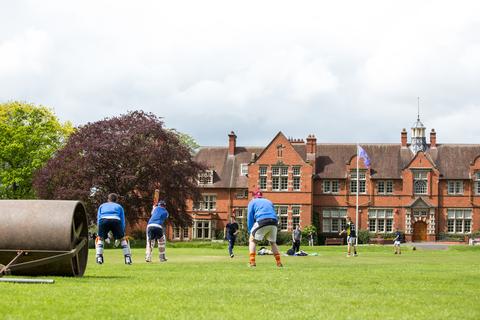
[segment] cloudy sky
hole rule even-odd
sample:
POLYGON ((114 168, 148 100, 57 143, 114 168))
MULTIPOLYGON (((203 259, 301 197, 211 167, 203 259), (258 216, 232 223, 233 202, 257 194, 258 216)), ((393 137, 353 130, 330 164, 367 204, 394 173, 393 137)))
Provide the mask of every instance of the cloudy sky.
POLYGON ((21 100, 52 107, 61 120, 71 120, 76 126, 139 108, 164 117, 166 125, 190 134, 202 145, 226 145, 228 132, 235 130, 240 145, 265 145, 279 130, 294 138, 303 138, 314 132, 319 142, 399 142, 401 129, 411 127, 417 116, 417 97, 420 97, 420 117, 428 129, 436 128, 438 142, 480 143, 480 1, 466 1, 217 1, 84 1, 16 1, 0 0, 0 101, 21 100))

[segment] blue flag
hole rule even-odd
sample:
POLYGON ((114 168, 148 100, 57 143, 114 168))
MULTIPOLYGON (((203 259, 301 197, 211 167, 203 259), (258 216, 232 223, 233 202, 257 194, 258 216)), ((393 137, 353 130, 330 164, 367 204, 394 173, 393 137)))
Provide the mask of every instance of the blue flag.
POLYGON ((364 149, 360 146, 357 146, 357 150, 358 156, 362 159, 363 159, 365 165, 369 168, 370 168, 370 163, 371 165, 370 159, 368 155, 364 149))

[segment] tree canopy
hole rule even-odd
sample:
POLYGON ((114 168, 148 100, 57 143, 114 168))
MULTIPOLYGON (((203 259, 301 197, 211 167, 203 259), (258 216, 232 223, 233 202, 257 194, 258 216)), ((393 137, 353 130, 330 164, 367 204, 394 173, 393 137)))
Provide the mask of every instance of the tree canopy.
POLYGON ((127 220, 130 224, 151 211, 154 189, 160 189, 160 198, 166 201, 168 210, 174 222, 183 225, 189 222, 189 217, 186 213, 186 199, 198 199, 199 195, 196 179, 203 166, 193 161, 190 148, 180 141, 178 134, 163 127, 163 122, 155 115, 141 111, 134 111, 127 114, 87 124, 81 127, 69 138, 68 142, 37 174, 34 181, 34 188, 40 197, 46 199, 80 199, 87 205, 90 218, 95 219, 96 208, 106 200, 108 194, 114 192, 120 195, 120 202, 125 208, 127 220))
POLYGON ((69 122, 61 124, 51 109, 43 106, 36 106, 32 104, 14 101, 0 104, 0 198, 17 199, 34 197, 32 186, 32 178, 35 171, 42 167, 65 142, 67 138, 73 131, 73 127, 69 122))

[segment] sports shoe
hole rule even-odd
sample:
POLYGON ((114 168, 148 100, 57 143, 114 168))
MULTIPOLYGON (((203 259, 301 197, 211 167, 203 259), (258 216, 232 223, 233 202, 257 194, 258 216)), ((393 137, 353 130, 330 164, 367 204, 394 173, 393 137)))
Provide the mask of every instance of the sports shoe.
POLYGON ((234 254, 233 253, 229 256, 232 258, 234 258, 234 254))
POLYGON ((125 255, 125 264, 130 265, 132 264, 132 260, 130 255, 125 255))
POLYGON ((147 262, 151 262, 152 260, 151 261, 151 256, 150 255, 146 255, 145 260, 147 262))
POLYGON ((103 264, 104 262, 103 255, 97 255, 96 259, 96 263, 99 264, 103 264))
POLYGON ((351 254, 347 254, 346 257, 351 257, 351 254))
POLYGON ((250 262, 249 265, 249 267, 256 267, 256 263, 254 262, 250 262))
POLYGON ((357 257, 359 255, 356 253, 355 252, 354 257, 357 257))
POLYGON ((277 262, 276 265, 276 266, 281 268, 282 266, 283 268, 283 264, 281 262, 277 262))
POLYGON ((166 262, 168 259, 164 254, 159 256, 160 262, 166 262))

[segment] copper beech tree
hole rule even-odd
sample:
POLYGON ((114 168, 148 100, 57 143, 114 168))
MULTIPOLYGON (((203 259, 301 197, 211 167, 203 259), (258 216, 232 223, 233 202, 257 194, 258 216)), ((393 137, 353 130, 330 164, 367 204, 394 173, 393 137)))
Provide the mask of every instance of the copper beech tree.
POLYGON ((34 181, 34 188, 38 197, 44 199, 70 199, 81 200, 87 205, 90 218, 95 221, 97 207, 106 200, 108 194, 114 192, 120 195, 120 202, 125 208, 126 218, 129 223, 135 222, 138 218, 150 213, 154 189, 160 189, 160 198, 165 199, 172 220, 176 223, 183 225, 189 222, 189 217, 186 213, 186 199, 198 199, 197 176, 204 168, 192 159, 191 148, 180 140, 179 133, 163 128, 163 122, 155 115, 141 111, 134 111, 127 114, 102 120, 79 127, 69 139, 65 147, 58 151, 36 175, 34 181))

